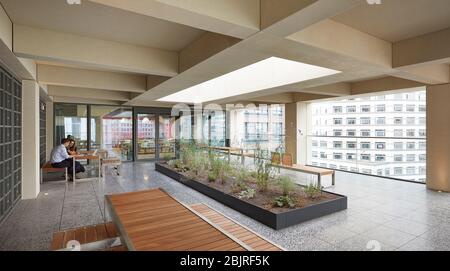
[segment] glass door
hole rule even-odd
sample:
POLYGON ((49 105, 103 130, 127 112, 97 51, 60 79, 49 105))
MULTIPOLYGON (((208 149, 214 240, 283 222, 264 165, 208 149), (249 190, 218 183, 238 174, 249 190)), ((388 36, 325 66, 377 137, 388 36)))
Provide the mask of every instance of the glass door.
POLYGON ((158 145, 158 159, 171 159, 175 158, 176 154, 175 127, 175 117, 168 116, 164 115, 160 115, 159 118, 158 141, 157 139, 158 145))
POLYGON ((157 158, 156 137, 156 125, 157 119, 155 114, 149 114, 143 113, 145 114, 138 113, 137 116, 137 145, 136 143, 137 149, 137 160, 153 160, 157 158))

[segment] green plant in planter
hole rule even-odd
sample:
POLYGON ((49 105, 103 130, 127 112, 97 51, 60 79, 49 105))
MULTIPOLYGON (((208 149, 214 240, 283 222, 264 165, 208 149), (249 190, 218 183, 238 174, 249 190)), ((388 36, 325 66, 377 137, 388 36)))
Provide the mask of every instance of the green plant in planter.
POLYGON ((167 162, 168 166, 177 170, 184 170, 185 167, 184 166, 183 162, 179 159, 174 159, 176 160, 171 160, 167 162))
POLYGON ((205 165, 206 163, 204 157, 204 155, 200 152, 196 152, 192 155, 191 159, 193 159, 190 162, 190 168, 193 172, 193 173, 197 175, 202 171, 205 169, 205 165))
POLYGON ((192 163, 195 159, 195 156, 197 152, 198 154, 198 149, 196 145, 194 143, 191 143, 187 144, 183 144, 181 147, 180 155, 183 163, 185 165, 190 169, 192 165, 192 163))
POLYGON ((282 190, 283 196, 288 196, 296 187, 296 185, 294 181, 288 176, 281 176, 278 181, 278 184, 279 186, 282 190))
POLYGON ((217 176, 212 172, 211 171, 208 175, 208 181, 211 182, 215 182, 217 180, 217 176))
POLYGON ((308 186, 304 187, 304 189, 303 190, 307 197, 311 199, 315 199, 320 197, 321 195, 322 197, 322 187, 316 186, 318 185, 310 184, 308 186))
POLYGON ((255 197, 256 193, 255 189, 250 188, 246 188, 248 189, 241 191, 238 197, 240 198, 238 199, 251 199, 255 197))
POLYGON ((239 164, 235 164, 232 168, 231 170, 232 178, 234 181, 231 187, 233 193, 238 193, 248 188, 248 182, 247 180, 250 173, 249 172, 245 167, 239 164))
POLYGON ((273 204, 275 207, 284 208, 282 207, 294 208, 296 207, 296 203, 294 199, 292 197, 288 196, 279 196, 274 199, 273 204))
POLYGON ((236 179, 236 181, 232 184, 231 189, 232 192, 235 193, 240 193, 242 191, 246 190, 248 188, 247 184, 243 181, 236 179))
POLYGON ((173 155, 169 153, 165 153, 162 157, 163 160, 169 160, 173 158, 173 155))
POLYGON ((224 161, 222 165, 222 168, 220 174, 220 178, 222 182, 222 184, 224 184, 226 183, 228 178, 232 178, 234 174, 234 170, 233 166, 228 163, 224 161))
POLYGON ((216 155, 210 155, 210 166, 212 173, 218 177, 216 178, 221 180, 222 184, 225 184, 228 176, 232 170, 232 167, 220 157, 216 155))
POLYGON ((218 177, 221 170, 222 170, 223 162, 220 158, 215 155, 211 155, 210 154, 209 159, 210 170, 216 174, 218 177))
POLYGON ((177 160, 169 160, 168 162, 167 160, 167 165, 172 168, 175 168, 175 161, 177 160))
POLYGON ((268 189, 271 179, 271 178, 274 173, 274 169, 272 166, 270 159, 267 158, 266 152, 263 151, 258 147, 255 158, 256 174, 256 182, 260 191, 264 192, 268 189))

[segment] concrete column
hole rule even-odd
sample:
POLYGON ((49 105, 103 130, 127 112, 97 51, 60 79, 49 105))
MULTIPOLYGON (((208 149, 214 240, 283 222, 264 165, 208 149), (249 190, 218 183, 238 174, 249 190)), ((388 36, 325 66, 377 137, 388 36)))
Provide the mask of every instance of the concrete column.
POLYGON ((22 195, 23 199, 36 199, 40 191, 40 169, 39 134, 39 86, 35 81, 25 80, 22 83, 22 151, 22 195))
POLYGON ((449 118, 450 114, 450 84, 443 85, 427 86, 427 189, 450 192, 450 122, 449 118))
POLYGON ((296 103, 285 104, 285 122, 286 136, 285 140, 286 152, 292 154, 294 163, 303 165, 307 164, 308 152, 310 148, 308 148, 308 138, 307 136, 310 129, 310 107, 309 103, 301 102, 296 103))
POLYGON ((308 162, 308 157, 311 157, 309 152, 311 151, 310 144, 308 136, 311 130, 311 116, 310 107, 311 109, 310 103, 302 102, 298 102, 297 105, 297 163, 299 164, 306 165, 308 162))
POLYGON ((294 163, 297 163, 297 104, 295 103, 285 104, 285 135, 286 133, 285 139, 285 143, 286 153, 288 153, 292 155, 294 163))
POLYGON ((55 144, 54 143, 54 111, 53 102, 47 102, 46 105, 46 160, 49 161, 51 152, 55 144))

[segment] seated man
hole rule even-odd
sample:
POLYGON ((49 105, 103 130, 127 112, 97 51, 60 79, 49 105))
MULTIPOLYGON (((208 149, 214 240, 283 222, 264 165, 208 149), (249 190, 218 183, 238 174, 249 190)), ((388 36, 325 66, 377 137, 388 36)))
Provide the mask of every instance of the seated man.
MULTIPOLYGON (((68 168, 69 176, 72 176, 73 172, 73 158, 68 154, 67 149, 70 143, 70 139, 65 138, 61 140, 61 144, 57 146, 52 150, 51 157, 51 162, 53 167, 58 168, 68 168)), ((75 173, 85 172, 85 170, 81 163, 76 161, 75 164, 75 173)))

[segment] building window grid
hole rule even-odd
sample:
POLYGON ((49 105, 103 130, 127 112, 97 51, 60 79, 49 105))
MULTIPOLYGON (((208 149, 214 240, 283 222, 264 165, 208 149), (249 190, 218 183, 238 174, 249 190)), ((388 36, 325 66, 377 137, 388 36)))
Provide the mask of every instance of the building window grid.
MULTIPOLYGON (((333 112, 343 114, 344 118, 340 118, 340 123, 347 125, 372 126, 389 126, 393 125, 412 126, 426 126, 426 118, 417 116, 416 114, 427 111, 425 105, 410 104, 412 100, 416 102, 418 95, 404 95, 396 96, 398 100, 408 99, 409 104, 379 104, 380 99, 386 101, 391 100, 393 95, 387 95, 386 97, 370 99, 372 101, 378 101, 378 104, 372 105, 365 104, 357 106, 333 106, 333 112), (345 118, 345 113, 358 113, 356 112, 377 114, 385 112, 389 114, 396 112, 404 114, 407 113, 414 113, 416 117, 401 116, 399 115, 388 118, 374 115, 373 119, 374 125, 371 117, 362 115, 349 118, 345 118), (373 105, 375 112, 370 112, 373 105)), ((388 141, 383 144, 373 141, 362 142, 358 140, 354 142, 345 141, 341 143, 332 145, 333 149, 345 147, 348 150, 360 148, 362 152, 373 150, 379 151, 403 151, 401 152, 424 150, 426 149, 426 142, 415 142, 411 141, 399 142, 388 141)), ((402 138, 405 136, 409 138, 422 137, 426 137, 426 129, 422 128, 418 129, 375 129, 360 129, 332 129, 332 136, 342 137, 345 133, 347 137, 371 137, 372 135, 376 137, 390 137, 392 136, 402 138)), ((372 163, 390 161, 405 163, 416 163, 423 162, 426 158, 426 154, 410 154, 398 155, 383 153, 359 153, 358 160, 372 163)), ((420 170, 418 166, 413 168, 395 167, 389 168, 372 170, 368 168, 361 169, 356 167, 350 168, 350 171, 361 172, 371 171, 379 175, 392 176, 403 176, 413 172, 416 174, 424 175, 425 169, 420 170)), ((342 156, 349 161, 355 161, 357 154, 351 153, 342 154, 333 152, 333 158, 337 157, 342 161, 342 156)), ((321 134, 328 134, 325 129, 321 134)), ((338 168, 349 167, 336 165, 338 168)), ((416 181, 424 178, 418 177, 416 181)))

